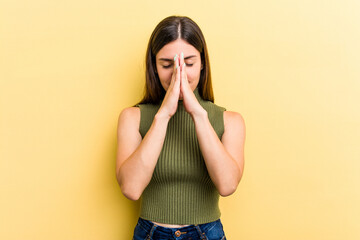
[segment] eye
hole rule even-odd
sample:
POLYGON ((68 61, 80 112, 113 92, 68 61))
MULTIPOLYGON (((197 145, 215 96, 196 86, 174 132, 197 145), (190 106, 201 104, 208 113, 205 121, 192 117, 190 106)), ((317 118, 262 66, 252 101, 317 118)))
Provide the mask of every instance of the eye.
POLYGON ((193 66, 193 64, 186 64, 187 67, 189 67, 193 66))
POLYGON ((166 69, 171 67, 173 65, 171 64, 169 65, 163 65, 162 67, 166 69))

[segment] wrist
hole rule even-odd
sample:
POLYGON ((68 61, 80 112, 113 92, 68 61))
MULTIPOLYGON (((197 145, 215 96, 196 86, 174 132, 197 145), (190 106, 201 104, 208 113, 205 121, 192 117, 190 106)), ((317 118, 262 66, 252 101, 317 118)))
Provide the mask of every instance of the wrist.
POLYGON ((156 113, 154 119, 154 121, 161 122, 166 122, 166 123, 170 120, 171 116, 169 114, 165 114, 165 113, 159 111, 159 112, 156 113))
POLYGON ((201 109, 195 112, 190 114, 192 118, 195 123, 197 122, 201 122, 205 120, 208 120, 208 114, 206 110, 202 108, 201 109))

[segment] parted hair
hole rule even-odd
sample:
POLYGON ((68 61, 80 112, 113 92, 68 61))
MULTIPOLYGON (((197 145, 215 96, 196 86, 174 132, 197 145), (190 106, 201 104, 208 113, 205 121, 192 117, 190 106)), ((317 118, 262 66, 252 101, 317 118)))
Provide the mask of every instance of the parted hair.
POLYGON ((155 28, 150 37, 147 48, 145 60, 146 71, 145 74, 145 92, 142 100, 138 104, 150 103, 155 104, 160 103, 166 93, 160 82, 156 69, 156 54, 167 44, 178 39, 182 39, 193 46, 200 52, 201 60, 203 67, 201 71, 198 87, 199 93, 202 98, 209 101, 214 102, 213 90, 212 87, 210 66, 208 53, 205 39, 201 30, 197 24, 191 19, 185 16, 169 16, 161 21, 155 28))

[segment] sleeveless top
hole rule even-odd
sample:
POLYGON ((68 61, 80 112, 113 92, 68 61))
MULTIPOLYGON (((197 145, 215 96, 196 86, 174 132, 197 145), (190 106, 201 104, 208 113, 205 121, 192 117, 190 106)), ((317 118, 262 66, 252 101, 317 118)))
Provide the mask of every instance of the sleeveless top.
MULTIPOLYGON (((168 123, 165 140, 150 182, 143 192, 141 198, 140 217, 152 221, 169 224, 199 224, 211 222, 220 218, 219 199, 219 194, 208 173, 200 148, 197 138, 194 123, 190 115, 185 110, 182 100, 179 100, 177 111, 171 118, 168 123)), ((220 140, 224 131, 224 126, 223 113, 226 109, 211 102, 202 99, 197 88, 195 88, 194 93, 201 106, 207 111, 209 120, 216 133, 220 140)), ((139 129, 140 133, 143 138, 149 129, 155 116, 161 105, 162 104, 140 104, 134 105, 140 108, 141 116, 139 129)))

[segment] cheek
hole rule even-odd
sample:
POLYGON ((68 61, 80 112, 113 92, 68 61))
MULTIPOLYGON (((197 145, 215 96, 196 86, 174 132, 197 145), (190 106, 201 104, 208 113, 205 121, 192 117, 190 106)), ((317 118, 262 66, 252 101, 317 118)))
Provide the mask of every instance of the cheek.
POLYGON ((172 69, 168 69, 158 68, 158 74, 160 81, 164 88, 167 88, 169 84, 170 85, 172 73, 173 71, 172 69))
POLYGON ((168 81, 166 80, 170 81, 172 74, 173 71, 171 70, 166 70, 162 69, 164 70, 160 70, 159 74, 159 78, 164 79, 162 80, 168 81))
POLYGON ((200 77, 200 67, 199 69, 195 68, 191 67, 193 68, 187 68, 187 77, 189 82, 191 82, 198 81, 200 77))

